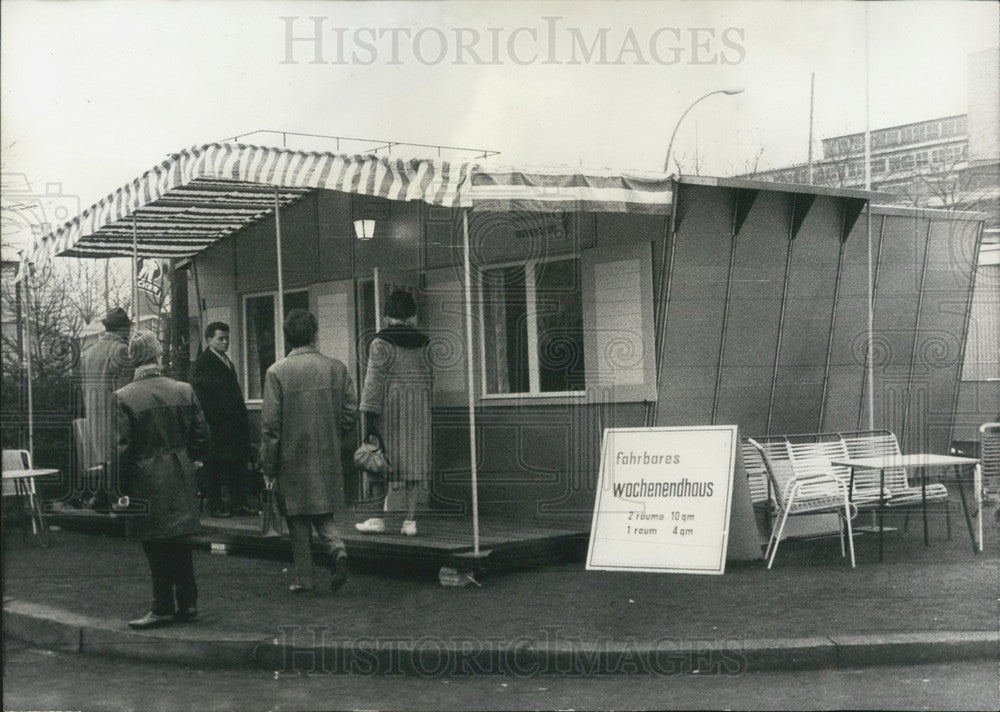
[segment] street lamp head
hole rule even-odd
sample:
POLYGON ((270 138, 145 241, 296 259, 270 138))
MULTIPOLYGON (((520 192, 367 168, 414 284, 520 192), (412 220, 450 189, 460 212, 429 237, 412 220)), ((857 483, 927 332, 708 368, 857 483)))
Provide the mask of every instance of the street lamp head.
POLYGON ((743 92, 744 88, 729 88, 711 91, 703 95, 690 104, 681 115, 675 125, 669 141, 663 169, 665 173, 669 172, 669 166, 673 143, 678 129, 686 116, 699 102, 709 97, 720 93, 728 95, 736 95, 743 92))

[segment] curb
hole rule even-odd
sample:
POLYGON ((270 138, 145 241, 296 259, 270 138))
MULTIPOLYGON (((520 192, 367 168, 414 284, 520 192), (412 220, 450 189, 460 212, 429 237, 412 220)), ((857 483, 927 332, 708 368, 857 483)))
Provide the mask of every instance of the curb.
POLYGON ((983 658, 1000 660, 1000 631, 943 631, 745 640, 660 638, 654 641, 556 639, 533 640, 526 636, 507 641, 491 638, 440 639, 428 635, 416 639, 367 637, 328 638, 325 628, 280 629, 280 639, 271 635, 208 630, 202 627, 179 625, 147 632, 130 631, 122 621, 80 615, 64 609, 15 599, 3 600, 3 634, 37 647, 69 653, 101 655, 153 662, 245 669, 262 669, 288 674, 317 673, 365 675, 409 675, 432 677, 477 675, 558 676, 665 675, 681 674, 734 675, 751 672, 860 667, 942 662, 983 658))
POLYGON ((125 620, 104 619, 77 614, 60 608, 14 599, 3 601, 3 620, 4 634, 34 646, 63 652, 115 656, 138 660, 207 666, 244 668, 254 666, 256 648, 271 641, 269 637, 254 633, 221 632, 208 634, 194 626, 179 626, 145 632, 133 631, 127 628, 125 620))

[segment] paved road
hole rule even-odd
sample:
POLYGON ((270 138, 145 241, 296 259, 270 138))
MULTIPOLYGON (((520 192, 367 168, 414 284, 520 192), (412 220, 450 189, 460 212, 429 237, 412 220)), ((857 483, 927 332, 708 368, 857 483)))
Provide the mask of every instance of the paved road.
POLYGON ((994 710, 1000 708, 997 662, 988 660, 948 664, 784 673, 762 673, 727 676, 614 677, 610 678, 524 677, 433 678, 342 676, 284 676, 266 672, 218 670, 136 663, 36 650, 9 641, 5 643, 3 710, 53 709, 170 711, 199 710, 311 710, 315 709, 416 710, 643 709, 828 709, 833 708, 994 710))

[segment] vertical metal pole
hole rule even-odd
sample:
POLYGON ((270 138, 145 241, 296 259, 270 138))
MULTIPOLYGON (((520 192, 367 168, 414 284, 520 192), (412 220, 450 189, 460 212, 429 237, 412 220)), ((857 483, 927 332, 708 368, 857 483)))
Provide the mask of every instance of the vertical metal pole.
POLYGON ((661 254, 659 287, 655 298, 654 313, 655 377, 656 399, 646 404, 644 424, 647 428, 655 425, 660 397, 660 387, 662 379, 663 358, 662 349, 663 349, 669 300, 676 241, 676 217, 680 201, 681 185, 678 179, 671 179, 672 191, 670 215, 666 216, 661 254))
POLYGON ((474 556, 478 557, 480 550, 479 537, 477 457, 476 425, 475 414, 475 389, 473 356, 471 274, 470 246, 468 224, 468 212, 466 208, 463 212, 463 234, 466 316, 467 381, 468 385, 468 404, 470 448, 471 486, 474 556))
POLYGON ((873 354, 874 340, 874 276, 873 251, 871 221, 871 207, 870 201, 866 207, 867 262, 867 345, 866 368, 868 372, 868 427, 871 431, 875 428, 874 419, 874 358, 873 354))
MULTIPOLYGON (((869 375, 868 382, 868 411, 869 429, 874 429, 874 370, 873 351, 874 295, 873 270, 871 220, 871 205, 869 200, 866 205, 866 225, 868 264, 868 321, 867 325, 868 335, 866 367, 869 375)), ((870 120, 870 84, 869 51, 870 42, 869 31, 869 9, 866 4, 865 9, 865 120, 864 157, 865 189, 871 191, 871 143, 870 120)))
MULTIPOLYGON (((23 326, 24 300, 24 292, 22 283, 24 275, 19 275, 23 278, 15 282, 15 318, 17 326, 17 364, 23 368, 24 360, 24 330, 23 326)), ((19 412, 22 412, 22 408, 26 408, 26 390, 19 385, 19 390, 17 406, 19 412)), ((19 425, 17 433, 18 439, 18 447, 20 447, 24 437, 23 426, 19 425)), ((26 270, 26 262, 22 259, 19 269, 26 270)))
POLYGON ((198 352, 201 353, 201 340, 204 332, 203 315, 203 309, 197 265, 197 256, 191 258, 192 275, 194 282, 195 291, 198 328, 198 352))
POLYGON ((870 89, 869 46, 870 42, 869 33, 869 9, 866 4, 865 9, 865 120, 864 147, 864 163, 865 185, 865 190, 871 190, 871 143, 870 120, 870 89))
POLYGON ((814 180, 813 145, 814 137, 814 95, 815 73, 811 73, 810 88, 810 100, 809 123, 808 156, 808 183, 812 185, 814 180))
POLYGON ((132 252, 132 310, 134 323, 133 330, 138 330, 140 322, 137 278, 138 270, 137 231, 137 218, 133 212, 132 218, 133 229, 132 252))
POLYGON ((284 356, 285 346, 284 342, 283 323, 285 316, 283 298, 283 291, 282 248, 281 237, 280 204, 279 190, 277 185, 274 190, 275 202, 275 228, 276 250, 277 284, 277 317, 275 327, 275 362, 284 356))
POLYGON ((34 468, 33 445, 34 421, 33 415, 33 383, 31 321, 33 313, 31 302, 31 291, 29 287, 30 277, 33 267, 29 265, 26 269, 23 281, 24 307, 24 317, 23 324, 25 332, 25 369, 27 383, 28 433, 28 447, 30 466, 34 468))

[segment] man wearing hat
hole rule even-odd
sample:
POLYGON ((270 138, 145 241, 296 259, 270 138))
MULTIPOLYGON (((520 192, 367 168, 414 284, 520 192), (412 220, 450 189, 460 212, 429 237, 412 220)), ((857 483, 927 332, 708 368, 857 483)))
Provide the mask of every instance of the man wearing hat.
POLYGON ((131 628, 148 629, 176 622, 193 622, 197 617, 197 594, 189 535, 199 530, 199 503, 196 462, 202 456, 209 438, 209 428, 191 385, 166 377, 159 363, 162 348, 154 333, 138 332, 128 345, 128 355, 136 366, 134 382, 115 392, 118 438, 116 455, 123 493, 128 496, 132 514, 125 519, 128 538, 141 540, 152 575, 153 603, 147 615, 129 622, 131 628))
POLYGON ((84 434, 94 458, 94 465, 104 465, 103 479, 90 505, 104 504, 109 496, 114 497, 118 479, 114 467, 116 441, 115 428, 116 424, 113 406, 113 392, 133 381, 133 368, 128 357, 127 345, 132 323, 127 313, 120 306, 109 310, 102 322, 106 330, 97 341, 82 354, 80 367, 82 374, 82 395, 85 415, 84 434))

